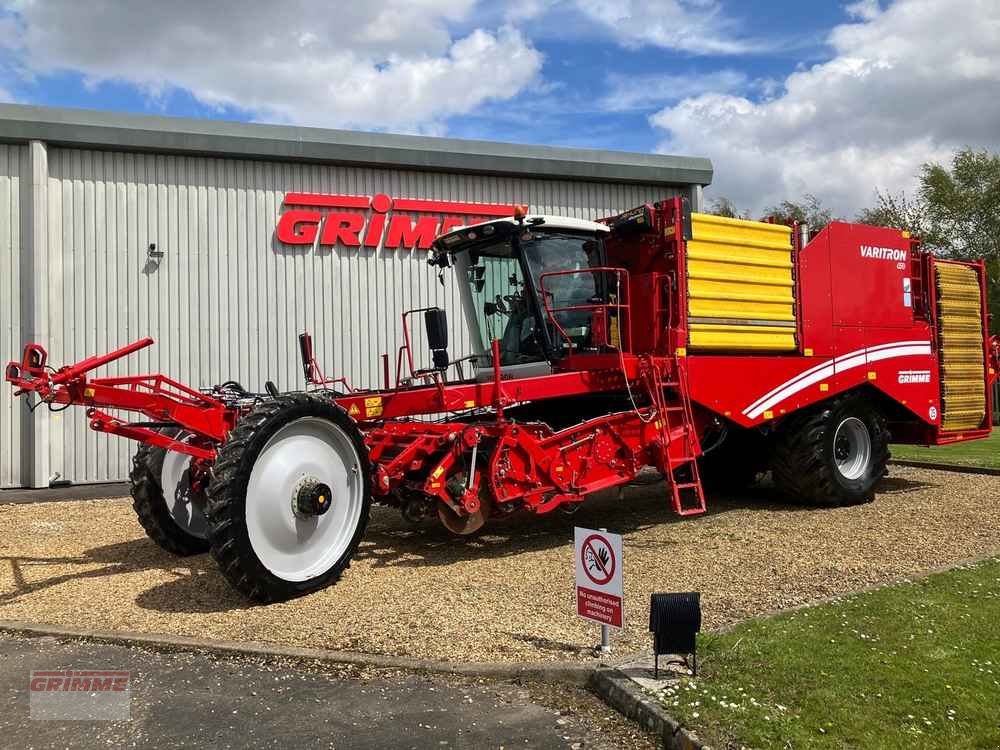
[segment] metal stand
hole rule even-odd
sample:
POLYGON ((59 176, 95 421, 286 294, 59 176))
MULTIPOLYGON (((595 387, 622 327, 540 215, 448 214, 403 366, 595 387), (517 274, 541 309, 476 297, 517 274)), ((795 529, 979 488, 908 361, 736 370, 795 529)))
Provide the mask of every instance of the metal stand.
MULTIPOLYGON (((610 626, 602 624, 601 627, 601 637, 600 652, 603 654, 607 654, 611 652, 610 635, 610 626)), ((607 533, 607 528, 599 528, 601 532, 607 533)))
MULTIPOLYGON (((687 667, 691 668, 692 676, 697 676, 697 653, 693 652, 690 656, 692 657, 692 661, 688 662, 688 655, 684 655, 682 659, 678 660, 670 660, 666 663, 682 663, 687 667)), ((658 680, 659 660, 659 652, 654 652, 654 679, 658 680)))

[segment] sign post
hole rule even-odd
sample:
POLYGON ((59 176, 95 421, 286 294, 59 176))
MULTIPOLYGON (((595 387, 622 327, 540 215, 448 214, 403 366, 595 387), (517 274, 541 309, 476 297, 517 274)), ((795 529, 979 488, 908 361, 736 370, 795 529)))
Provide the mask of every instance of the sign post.
POLYGON ((610 652, 610 627, 621 629, 623 625, 622 541, 621 535, 609 533, 603 529, 598 531, 576 527, 574 550, 576 581, 577 614, 581 617, 602 625, 601 652, 610 652))

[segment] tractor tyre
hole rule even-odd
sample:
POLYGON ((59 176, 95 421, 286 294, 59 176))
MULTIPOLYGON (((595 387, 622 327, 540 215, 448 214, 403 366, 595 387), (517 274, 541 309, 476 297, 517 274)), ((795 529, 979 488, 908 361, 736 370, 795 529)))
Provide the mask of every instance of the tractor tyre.
MULTIPOLYGON (((209 550, 207 520, 204 514, 205 492, 193 493, 189 478, 190 456, 143 443, 133 457, 130 481, 133 506, 139 521, 149 538, 166 551, 178 556, 188 556, 205 553, 209 550)), ((180 434, 178 430, 171 430, 170 435, 180 434)))
POLYGON ((854 395, 832 400, 793 416, 780 425, 776 433, 772 458, 773 479, 777 488, 793 500, 818 505, 847 506, 870 502, 874 499, 874 488, 886 474, 889 457, 889 435, 884 418, 866 398, 854 395))
POLYGON ((305 393, 291 393, 263 402, 242 418, 218 450, 208 490, 211 553, 228 581, 247 598, 262 602, 280 601, 307 594, 335 583, 349 565, 368 524, 371 504, 370 465, 360 432, 345 411, 329 399, 305 393))

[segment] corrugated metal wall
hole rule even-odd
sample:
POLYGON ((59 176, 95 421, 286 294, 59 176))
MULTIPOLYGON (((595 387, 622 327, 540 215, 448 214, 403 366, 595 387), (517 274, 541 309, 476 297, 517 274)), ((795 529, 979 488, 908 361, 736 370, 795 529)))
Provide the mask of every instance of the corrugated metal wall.
MULTIPOLYGON (((0 145, 0 347, 0 365, 11 359, 18 359, 22 345, 21 336, 22 310, 20 259, 20 177, 26 156, 26 146, 0 145)), ((0 391, 0 487, 18 486, 22 483, 21 462, 21 425, 23 405, 15 402, 12 389, 4 384, 0 391)))
MULTIPOLYGON (((344 373, 356 385, 378 385, 381 381, 380 352, 394 352, 401 338, 398 321, 403 310, 435 303, 450 309, 453 357, 471 350, 458 308, 458 293, 450 273, 441 287, 423 251, 290 248, 277 243, 273 234, 285 192, 369 195, 497 203, 528 203, 532 211, 594 219, 671 193, 661 186, 615 185, 181 156, 49 148, 47 197, 49 258, 47 335, 51 364, 69 363, 147 335, 157 339, 155 347, 104 369, 107 375, 161 371, 196 386, 234 379, 258 391, 269 378, 284 390, 303 386, 295 335, 308 327, 314 334, 318 358, 327 373, 344 373), (146 257, 150 242, 166 255, 158 264, 146 257)), ((40 441, 41 466, 76 483, 124 479, 134 443, 88 432, 82 408, 63 413, 38 416, 48 422, 48 439, 40 441)), ((8 236, 0 225, 0 243, 8 236)))

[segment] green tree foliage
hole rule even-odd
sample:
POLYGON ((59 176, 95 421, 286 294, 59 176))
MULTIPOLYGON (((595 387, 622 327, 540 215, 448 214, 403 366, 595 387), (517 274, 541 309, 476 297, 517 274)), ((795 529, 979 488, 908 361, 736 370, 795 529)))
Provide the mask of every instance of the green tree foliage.
POLYGON ((809 227, 811 234, 817 233, 834 219, 831 210, 822 206, 821 202, 815 195, 807 194, 798 202, 786 200, 765 210, 765 215, 773 217, 777 223, 790 224, 794 222, 803 223, 809 227))
POLYGON ((734 203, 727 197, 721 196, 713 199, 708 212, 710 214, 728 218, 749 219, 749 213, 745 211, 740 212, 734 203))
POLYGON ((940 248, 940 243, 928 217, 927 207, 923 198, 908 198, 904 192, 897 196, 875 189, 876 206, 862 210, 855 219, 860 223, 874 226, 887 227, 909 231, 915 237, 919 237, 926 247, 940 248))
POLYGON ((950 168, 936 163, 924 163, 920 173, 920 184, 916 198, 910 200, 903 194, 896 196, 876 191, 876 206, 858 214, 858 222, 904 229, 921 238, 925 247, 944 257, 960 259, 986 259, 989 282, 988 293, 994 333, 1000 328, 1000 155, 966 148, 954 153, 950 168))

